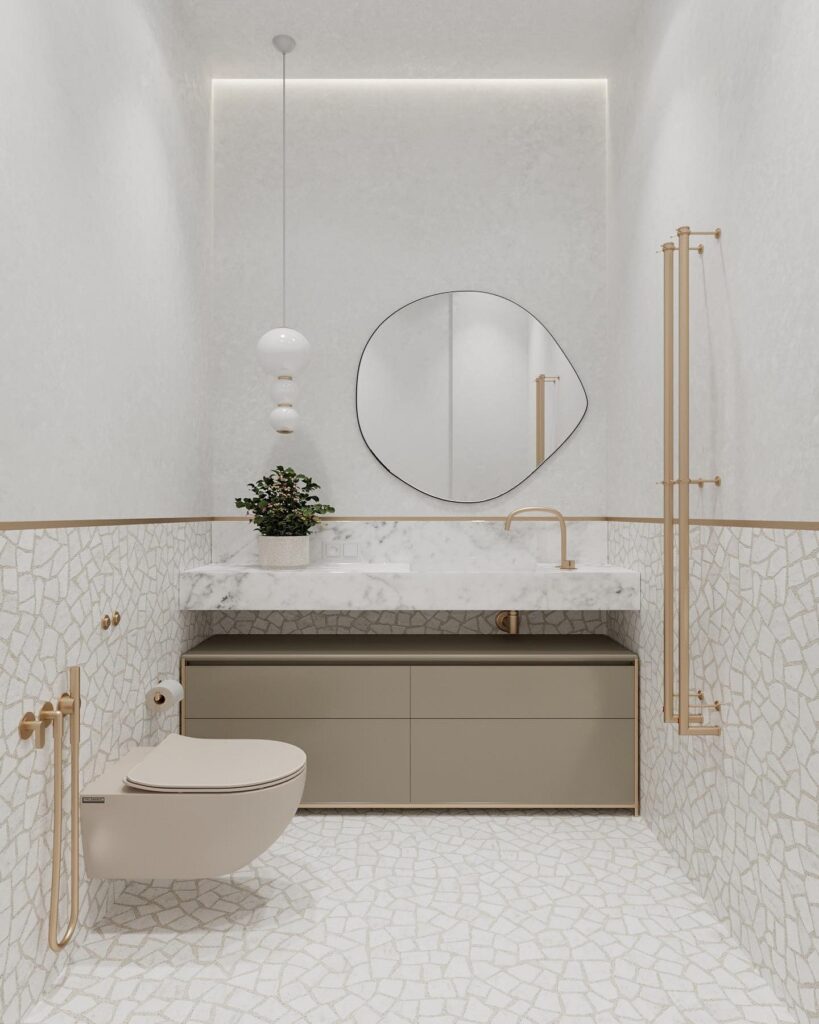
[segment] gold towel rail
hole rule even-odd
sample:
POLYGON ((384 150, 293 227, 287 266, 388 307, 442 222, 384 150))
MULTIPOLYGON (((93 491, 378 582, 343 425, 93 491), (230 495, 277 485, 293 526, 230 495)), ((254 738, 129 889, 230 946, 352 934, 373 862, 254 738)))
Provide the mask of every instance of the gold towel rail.
MULTIPOLYGON (((711 483, 720 487, 721 477, 692 479, 690 468, 690 292, 689 279, 691 235, 709 235, 719 240, 722 230, 692 232, 688 226, 677 229, 678 243, 663 243, 663 368, 664 386, 663 419, 663 585, 664 607, 663 622, 664 644, 663 670, 664 674, 663 713, 664 723, 677 723, 680 735, 720 735, 721 727, 704 724, 700 711, 705 708, 720 712, 719 700, 692 710, 689 699, 680 699, 674 688, 674 487, 678 486, 678 657, 678 694, 689 694, 690 659, 690 486, 711 483), (674 473, 674 252, 678 253, 678 417, 677 424, 678 472, 674 473)), ((695 251, 702 253, 704 247, 696 246, 695 251)))

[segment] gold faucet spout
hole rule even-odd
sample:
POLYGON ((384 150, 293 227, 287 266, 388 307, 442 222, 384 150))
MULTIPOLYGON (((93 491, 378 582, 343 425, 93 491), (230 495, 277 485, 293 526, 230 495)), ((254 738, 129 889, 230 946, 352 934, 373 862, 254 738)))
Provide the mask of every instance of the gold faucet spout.
POLYGON ((565 516, 557 509, 550 507, 533 506, 518 508, 506 516, 504 523, 504 531, 510 531, 512 523, 516 518, 527 513, 549 514, 551 520, 559 522, 560 533, 561 555, 559 568, 563 570, 576 570, 575 560, 567 558, 567 528, 565 516))

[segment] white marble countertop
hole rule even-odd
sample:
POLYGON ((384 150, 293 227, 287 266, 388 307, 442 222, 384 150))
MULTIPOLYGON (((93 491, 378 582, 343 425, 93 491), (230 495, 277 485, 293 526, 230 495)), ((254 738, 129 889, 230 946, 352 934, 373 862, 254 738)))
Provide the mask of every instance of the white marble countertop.
POLYGON ((516 609, 521 610, 640 610, 640 577, 638 572, 605 564, 582 564, 574 571, 563 571, 550 564, 536 564, 526 568, 414 568, 407 562, 318 562, 300 569, 272 570, 253 565, 210 564, 180 573, 180 608, 187 610, 452 610, 516 609))

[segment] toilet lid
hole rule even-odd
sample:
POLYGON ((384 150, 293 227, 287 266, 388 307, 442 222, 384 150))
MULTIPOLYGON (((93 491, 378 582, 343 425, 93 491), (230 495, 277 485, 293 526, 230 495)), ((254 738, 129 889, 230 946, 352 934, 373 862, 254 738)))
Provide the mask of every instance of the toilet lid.
POLYGON ((130 769, 124 780, 125 784, 136 789, 159 792, 194 793, 202 792, 217 793, 239 792, 260 789, 288 781, 302 772, 306 764, 306 754, 299 747, 279 741, 247 739, 210 739, 187 737, 173 734, 168 736, 145 757, 130 769))

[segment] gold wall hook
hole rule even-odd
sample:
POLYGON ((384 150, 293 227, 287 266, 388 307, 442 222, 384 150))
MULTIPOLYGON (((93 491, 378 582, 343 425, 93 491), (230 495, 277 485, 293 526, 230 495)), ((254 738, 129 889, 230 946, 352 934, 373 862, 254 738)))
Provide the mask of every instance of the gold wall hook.
POLYGON ((100 623, 102 630, 108 630, 112 623, 111 617, 107 613, 102 616, 100 623))
POLYGON ((114 627, 118 626, 121 621, 121 616, 119 611, 115 610, 112 614, 111 618, 111 622, 114 627))

